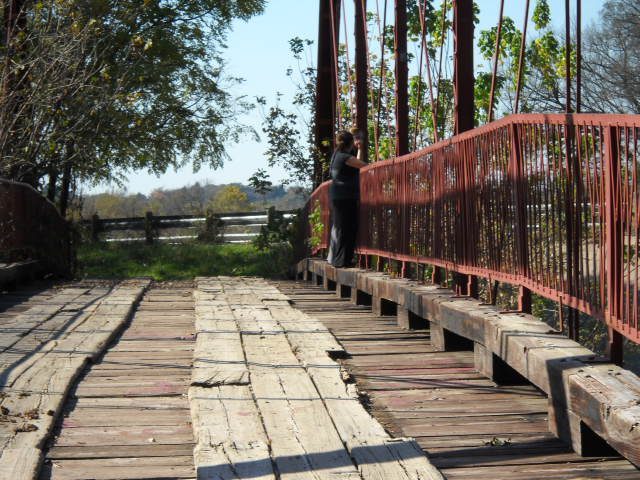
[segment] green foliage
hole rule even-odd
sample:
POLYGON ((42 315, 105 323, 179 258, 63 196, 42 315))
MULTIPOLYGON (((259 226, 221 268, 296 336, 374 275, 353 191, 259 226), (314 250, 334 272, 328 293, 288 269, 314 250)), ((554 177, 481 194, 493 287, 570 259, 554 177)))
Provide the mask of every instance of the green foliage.
POLYGON ((287 247, 287 251, 292 251, 295 233, 293 227, 292 219, 285 217, 282 212, 277 212, 274 208, 270 208, 268 212, 268 218, 267 225, 262 226, 259 234, 255 239, 253 243, 258 249, 262 251, 271 248, 276 248, 287 247))
POLYGON ((325 226, 322 220, 322 211, 321 206, 318 201, 310 212, 308 217, 309 219, 309 224, 311 228, 311 235, 309 238, 309 246, 313 249, 317 248, 321 244, 323 236, 325 230, 325 226))
POLYGON ((257 194, 264 197, 267 193, 271 191, 273 187, 273 183, 269 179, 267 172, 263 169, 258 169, 249 179, 249 184, 257 194))
POLYGON ((281 251, 271 250, 259 251, 253 245, 209 244, 195 242, 176 245, 161 243, 146 245, 142 243, 99 243, 82 245, 78 251, 78 278, 109 278, 120 279, 144 276, 148 276, 158 281, 169 280, 191 280, 197 276, 208 276, 223 275, 238 276, 242 275, 272 278, 284 278, 290 266, 288 257, 284 256, 281 251))
POLYGON ((9 87, 0 101, 0 120, 5 126, 9 118, 15 126, 0 133, 0 174, 40 186, 48 176, 50 196, 60 195, 60 188, 78 181, 91 183, 122 180, 125 171, 145 169, 157 174, 190 162, 196 170, 203 165, 218 167, 224 162, 226 145, 253 131, 236 122, 237 114, 250 107, 249 103, 231 98, 226 88, 237 79, 226 78, 221 53, 225 46, 225 36, 233 19, 246 19, 263 10, 264 0, 191 0, 179 2, 162 2, 158 0, 139 0, 127 2, 61 0, 50 4, 25 2, 25 29, 13 39, 15 54, 10 62, 0 62, 0 76, 9 87), (18 71, 25 81, 15 80, 18 71))
POLYGON ((313 41, 296 37, 289 41, 291 53, 297 65, 296 69, 288 68, 286 73, 292 80, 296 88, 293 99, 293 103, 296 108, 293 112, 286 111, 281 105, 282 95, 278 92, 276 103, 268 107, 266 99, 261 97, 256 99, 257 103, 264 108, 262 130, 267 136, 267 149, 265 153, 268 165, 272 167, 278 165, 284 167, 290 174, 289 179, 285 180, 285 184, 295 183, 307 187, 311 185, 314 159, 318 156, 313 143, 314 135, 313 126, 315 107, 316 70, 308 64, 303 66, 303 56, 306 52, 308 58, 312 56, 309 53, 313 41))
POLYGON ((212 212, 208 211, 207 213, 203 230, 198 235, 197 240, 201 242, 216 243, 220 241, 224 226, 224 221, 212 212))
POLYGON ((550 23, 551 19, 551 13, 549 5, 547 0, 538 0, 535 5, 532 17, 536 30, 542 30, 548 27, 550 23))

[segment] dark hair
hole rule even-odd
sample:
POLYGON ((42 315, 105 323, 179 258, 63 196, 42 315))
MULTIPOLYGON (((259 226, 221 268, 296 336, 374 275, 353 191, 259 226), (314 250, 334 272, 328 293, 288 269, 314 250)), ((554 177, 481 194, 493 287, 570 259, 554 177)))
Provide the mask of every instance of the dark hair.
POLYGON ((343 130, 337 133, 336 140, 336 151, 346 152, 350 151, 354 143, 354 136, 349 131, 343 130))

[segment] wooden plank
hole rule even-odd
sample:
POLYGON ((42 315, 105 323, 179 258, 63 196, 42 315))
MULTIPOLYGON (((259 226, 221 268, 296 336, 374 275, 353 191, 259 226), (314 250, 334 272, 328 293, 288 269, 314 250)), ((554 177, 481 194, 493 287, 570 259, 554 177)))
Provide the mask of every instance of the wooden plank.
POLYGON ((258 282, 247 281, 242 285, 227 285, 229 302, 240 330, 251 377, 251 388, 262 417, 265 430, 270 442, 272 457, 282 478, 319 479, 326 478, 357 479, 361 478, 334 427, 322 401, 311 380, 296 358, 282 328, 260 301, 275 296, 272 288, 266 288, 258 282), (245 303, 249 298, 253 299, 250 304, 245 303), (236 292, 249 291, 241 294, 236 292))
MULTIPOLYGON (((435 464, 445 467, 446 478, 500 479, 505 478, 635 478, 637 471, 629 462, 613 463, 609 460, 596 462, 578 457, 548 431, 546 423, 547 411, 547 397, 531 386, 496 387, 490 382, 475 384, 461 381, 473 365, 473 356, 467 352, 448 352, 408 355, 392 353, 368 355, 362 351, 344 362, 361 390, 365 390, 371 413, 396 435, 414 434, 418 445, 429 453, 435 464), (592 469, 598 462, 613 465, 611 469, 604 468, 592 469), (431 379, 436 381, 417 384, 417 379, 431 379), (446 382, 438 385, 440 379, 446 382)), ((321 319, 342 340, 341 333, 345 332, 343 345, 350 355, 361 346, 378 348, 377 343, 391 343, 390 351, 396 347, 402 331, 390 321, 379 322, 368 311, 355 312, 345 310, 342 300, 336 300, 333 294, 310 294, 318 288, 305 286, 302 295, 297 295, 297 284, 287 282, 283 291, 289 295, 296 306, 321 319), (386 332, 387 338, 381 335, 375 341, 372 331, 386 332)), ((616 382, 616 372, 608 372, 603 367, 604 378, 597 379, 601 392, 605 381, 616 382)), ((541 343, 532 346, 560 350, 559 344, 541 343)), ((407 345, 420 346, 415 338, 407 337, 407 345)), ((634 387, 631 381, 627 397, 634 397, 634 387)), ((429 337, 424 335, 424 348, 429 349, 429 337)), ((569 383, 574 377, 573 370, 569 370, 569 383)), ((591 401, 588 396, 581 399, 587 403, 591 401)), ((542 342, 551 342, 545 337, 542 342)), ((582 375, 589 375, 588 369, 582 375)))
POLYGON ((129 457, 104 459, 70 460, 56 460, 47 465, 43 475, 52 480, 84 480, 88 478, 96 480, 145 479, 171 478, 176 479, 189 479, 195 477, 191 455, 190 456, 176 457, 133 458, 129 457))
POLYGON ((194 458, 198 479, 238 479, 242 478, 275 479, 269 449, 269 441, 264 430, 260 416, 250 390, 248 386, 223 385, 211 387, 190 387, 189 392, 194 435, 197 443, 194 452, 194 458))
POLYGON ((233 332, 198 332, 196 342, 191 381, 192 385, 208 386, 229 385, 247 385, 249 381, 249 372, 246 365, 243 347, 239 331, 233 332))
MULTIPOLYGON (((54 320, 53 325, 57 326, 57 332, 47 332, 45 343, 36 345, 31 354, 26 356, 25 368, 14 368, 13 364, 3 370, 6 385, 3 389, 2 405, 8 413, 4 417, 18 419, 18 430, 13 423, 0 423, 0 432, 14 436, 4 443, 0 463, 0 474, 5 478, 31 478, 35 476, 42 460, 41 449, 51 430, 72 385, 88 360, 97 356, 109 340, 127 319, 132 307, 140 298, 149 281, 120 285, 104 297, 88 296, 87 303, 75 301, 86 293, 86 289, 71 289, 56 297, 55 303, 68 298, 72 303, 67 303, 58 310, 69 319, 54 320), (101 335, 96 335, 96 328, 101 329, 101 335)), ((52 318, 44 307, 41 311, 48 321, 52 318)))
POLYGON ((443 479, 442 475, 429 462, 414 440, 406 438, 392 439, 383 428, 363 407, 359 400, 355 385, 345 383, 343 373, 337 363, 329 358, 326 351, 319 351, 330 342, 314 346, 316 332, 305 330, 306 318, 300 315, 300 322, 296 325, 294 312, 289 315, 289 326, 286 335, 297 356, 306 366, 306 370, 322 398, 341 439, 355 462, 363 478, 424 479, 443 479))
POLYGON ((94 447, 84 445, 77 447, 73 447, 55 446, 47 452, 47 459, 52 460, 88 459, 142 457, 169 457, 192 456, 193 452, 193 445, 189 443, 173 445, 167 445, 151 443, 151 444, 132 446, 128 445, 124 446, 94 447))
MULTIPOLYGON (((186 395, 190 380, 190 365, 192 360, 194 339, 178 337, 194 327, 194 315, 192 310, 190 316, 165 318, 161 309, 155 309, 155 317, 140 318, 137 311, 132 320, 131 326, 114 346, 85 376, 78 386, 62 420, 43 474, 47 478, 195 478, 196 474, 193 465, 193 435, 186 395), (142 329, 153 328, 154 324, 165 325, 163 335, 170 338, 156 340, 146 339, 149 348, 143 348, 140 341, 121 340, 133 331, 135 337, 142 329), (122 343, 129 343, 137 348, 117 348, 122 343), (150 371, 164 373, 150 375, 150 371), (177 351, 170 348, 172 342, 177 351)), ((91 334, 91 338, 99 336, 100 332, 91 334)), ((146 295, 143 303, 151 302, 146 295)))

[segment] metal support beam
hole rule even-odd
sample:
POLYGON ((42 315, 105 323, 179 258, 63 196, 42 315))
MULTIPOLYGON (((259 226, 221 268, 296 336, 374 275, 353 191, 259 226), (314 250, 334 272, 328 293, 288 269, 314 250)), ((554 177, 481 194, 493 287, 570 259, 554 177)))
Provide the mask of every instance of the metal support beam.
MULTIPOLYGON (((511 150, 509 172, 513 200, 515 207, 515 234, 517 258, 517 268, 518 274, 524 277, 528 276, 530 272, 528 249, 526 195, 527 190, 526 179, 522 157, 520 130, 517 125, 511 125, 510 131, 511 137, 511 150)), ((525 313, 531 313, 532 305, 531 291, 524 287, 520 287, 518 298, 518 309, 525 313)))
POLYGON ((565 109, 566 113, 573 113, 571 94, 571 36, 570 13, 570 0, 565 0, 565 90, 566 102, 565 109))
POLYGON ((318 39, 318 61, 316 87, 315 138, 315 144, 317 151, 317 156, 314 163, 313 184, 315 189, 325 178, 323 165, 328 165, 332 150, 336 117, 336 109, 337 91, 333 37, 338 38, 341 0, 320 0, 318 39), (333 2, 333 9, 334 13, 332 22, 332 9, 331 2, 333 2))
POLYGON ((605 155, 604 169, 605 181, 605 230, 606 248, 603 269, 606 291, 605 319, 609 326, 608 354, 612 362, 621 365, 623 361, 623 336, 612 328, 615 324, 620 325, 622 314, 622 293, 624 289, 622 280, 623 262, 623 228, 620 208, 622 195, 621 190, 619 150, 620 138, 620 130, 616 127, 608 127, 604 129, 605 155))
POLYGON ((409 134, 408 130, 409 118, 408 93, 408 66, 407 43, 407 4, 406 0, 395 0, 395 75, 396 83, 395 87, 396 97, 396 155, 400 156, 409 153, 409 134))
POLYGON ((355 24, 354 28, 355 44, 356 89, 356 127, 363 133, 363 144, 362 159, 366 162, 368 158, 368 91, 367 42, 365 26, 366 0, 354 0, 355 6, 355 24))
POLYGON ((453 4, 454 10, 454 83, 455 105, 455 133, 458 134, 474 128, 474 112, 475 108, 474 95, 474 74, 473 53, 474 45, 473 0, 454 0, 453 4))
MULTIPOLYGON (((473 0, 453 0, 454 18, 453 28, 454 32, 454 110, 455 133, 458 134, 474 128, 474 114, 475 110, 474 91, 474 67, 473 60, 474 38, 473 7, 473 0)), ((455 274, 456 289, 460 294, 477 296, 477 277, 459 274, 455 274)), ((458 227, 460 231, 469 226, 471 219, 467 217, 468 213, 464 207, 470 203, 463 192, 458 200, 461 204, 459 208, 461 215, 458 219, 458 227)), ((463 259, 474 256, 469 250, 467 245, 461 244, 456 246, 458 258, 463 259)))

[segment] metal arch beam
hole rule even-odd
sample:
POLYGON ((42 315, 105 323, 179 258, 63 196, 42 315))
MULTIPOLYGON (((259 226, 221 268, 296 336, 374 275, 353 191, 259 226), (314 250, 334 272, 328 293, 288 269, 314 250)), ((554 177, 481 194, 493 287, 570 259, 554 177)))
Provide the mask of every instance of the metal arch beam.
MULTIPOLYGON (((475 125, 474 68, 473 59, 474 41, 473 0, 453 0, 454 16, 453 22, 454 36, 454 57, 455 133, 458 134, 473 129, 475 125)), ((473 232, 474 214, 465 205, 472 206, 466 195, 466 189, 462 190, 458 200, 458 211, 462 214, 457 217, 457 226, 458 236, 456 240, 456 254, 457 258, 467 263, 473 263, 477 254, 475 243, 469 235, 473 232)), ((476 276, 457 273, 454 277, 456 288, 460 294, 478 297, 478 282, 476 276)), ((467 166, 463 165, 462 174, 465 182, 471 181, 467 166)))

